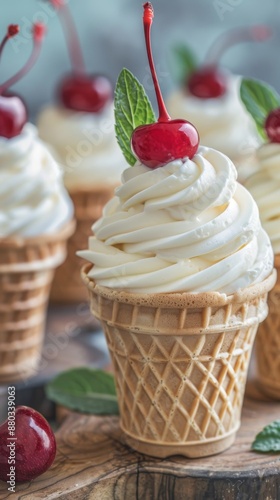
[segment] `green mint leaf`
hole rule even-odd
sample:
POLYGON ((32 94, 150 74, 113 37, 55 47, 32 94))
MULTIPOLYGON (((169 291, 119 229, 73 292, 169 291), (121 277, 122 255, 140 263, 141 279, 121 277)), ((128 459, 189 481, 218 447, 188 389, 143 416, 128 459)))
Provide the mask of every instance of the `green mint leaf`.
POLYGON ((115 93, 115 130, 118 143, 129 165, 134 166, 136 159, 131 150, 131 136, 135 128, 141 125, 154 123, 156 120, 152 107, 143 87, 130 71, 124 68, 119 75, 116 86, 115 93))
POLYGON ((175 81, 180 85, 184 83, 190 74, 194 72, 194 71, 198 66, 198 62, 194 54, 187 46, 183 45, 175 45, 172 50, 172 56, 169 63, 171 72, 175 81))
POLYGON ((104 415, 109 414, 117 415, 119 413, 114 376, 106 371, 86 368, 76 368, 61 373, 50 382, 46 387, 46 394, 49 399, 66 407, 79 412, 104 415))
POLYGON ((240 90, 240 95, 241 99, 248 111, 252 116, 256 124, 259 133, 263 139, 267 140, 267 135, 264 128, 265 121, 269 113, 274 109, 280 107, 280 97, 276 91, 269 85, 260 81, 252 79, 242 79, 240 90))
POLYGON ((251 448, 255 451, 261 452, 263 453, 276 452, 280 453, 280 420, 276 420, 268 425, 256 436, 254 441, 251 448))

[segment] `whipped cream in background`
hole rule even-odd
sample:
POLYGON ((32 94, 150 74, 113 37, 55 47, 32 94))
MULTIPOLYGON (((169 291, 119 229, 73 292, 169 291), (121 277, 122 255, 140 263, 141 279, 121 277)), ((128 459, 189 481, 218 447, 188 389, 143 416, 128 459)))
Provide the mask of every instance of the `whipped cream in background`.
POLYGON ((69 189, 96 187, 107 185, 115 185, 120 183, 121 173, 127 164, 116 140, 114 125, 114 108, 111 104, 99 113, 86 113, 73 111, 57 106, 50 106, 42 110, 38 119, 39 135, 50 147, 63 171, 65 186, 69 189))
POLYGON ((261 226, 257 205, 248 191, 236 182, 236 170, 231 160, 218 151, 201 146, 193 159, 177 160, 154 170, 140 164, 125 170, 122 176, 122 184, 116 191, 116 195, 105 207, 102 218, 92 226, 95 236, 89 237, 89 249, 79 252, 80 256, 94 264, 88 275, 100 285, 118 289, 125 289, 134 293, 173 292, 181 291, 192 292, 215 291, 223 293, 232 293, 251 284, 260 282, 271 273, 273 266, 273 254, 269 238, 261 226))
POLYGON ((59 168, 46 147, 38 138, 37 129, 31 123, 27 123, 21 134, 11 139, 0 137, 0 238, 17 236, 28 237, 39 236, 57 231, 73 217, 73 210, 72 203, 67 192, 64 188, 59 168))
POLYGON ((167 108, 172 118, 183 118, 189 121, 195 125, 199 132, 201 144, 218 150, 230 157, 237 167, 242 167, 242 160, 253 154, 255 150, 260 144, 260 140, 253 120, 243 105, 239 97, 240 77, 230 75, 227 93, 220 97, 211 99, 204 99, 198 98, 188 93, 187 89, 177 89, 170 95, 167 101, 167 108))
POLYGON ((264 228, 270 237, 273 248, 275 254, 280 254, 280 144, 274 143, 269 143, 260 147, 257 152, 258 168, 260 169, 246 180, 246 187, 251 193, 257 203, 259 208, 261 221, 264 228))

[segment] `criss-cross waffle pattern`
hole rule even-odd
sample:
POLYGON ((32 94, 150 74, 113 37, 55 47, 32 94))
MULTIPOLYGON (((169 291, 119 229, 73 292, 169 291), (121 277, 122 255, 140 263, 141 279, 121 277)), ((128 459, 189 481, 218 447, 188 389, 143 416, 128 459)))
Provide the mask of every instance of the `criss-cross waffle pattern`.
POLYGON ((3 240, 0 245, 0 383, 19 379, 34 373, 39 362, 42 349, 46 311, 54 269, 65 259, 66 247, 65 238, 73 229, 73 225, 69 224, 59 235, 23 241, 19 239, 3 240))
POLYGON ((266 319, 260 326, 257 334, 256 341, 257 377, 262 390, 270 397, 280 400, 280 257, 277 268, 278 272, 278 280, 273 290, 268 295, 268 301, 269 313, 266 319))
POLYGON ((102 323, 114 365, 122 428, 126 434, 136 440, 162 446, 187 445, 200 444, 235 433, 239 425, 247 372, 252 347, 257 327, 267 314, 267 289, 252 293, 244 303, 239 297, 219 298, 203 294, 204 307, 201 306, 201 294, 189 298, 190 294, 155 294, 137 299, 137 295, 113 291, 95 285, 83 275, 91 293, 91 311, 102 323), (179 302, 176 308, 176 296, 179 302))
POLYGON ((73 303, 88 301, 88 292, 81 279, 81 268, 84 263, 83 259, 77 256, 77 251, 88 248, 88 239, 92 234, 91 228, 93 224, 102 214, 103 207, 113 195, 115 188, 110 186, 98 191, 90 190, 81 190, 70 193, 74 205, 76 224, 76 229, 73 235, 69 238, 67 246, 67 257, 63 264, 56 270, 50 295, 51 301, 56 302, 75 302, 73 303))

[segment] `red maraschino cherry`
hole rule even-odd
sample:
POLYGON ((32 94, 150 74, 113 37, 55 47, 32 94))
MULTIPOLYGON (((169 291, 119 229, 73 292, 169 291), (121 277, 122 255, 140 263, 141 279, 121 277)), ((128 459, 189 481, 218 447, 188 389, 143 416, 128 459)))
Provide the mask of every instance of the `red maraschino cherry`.
POLYGON ((279 108, 272 110, 268 115, 265 121, 265 128, 267 135, 271 142, 278 143, 280 143, 280 108, 279 108))
MULTIPOLYGON (((20 70, 12 77, 0 86, 0 136, 10 139, 19 135, 27 121, 27 111, 25 105, 20 97, 11 94, 7 94, 8 89, 26 75, 34 65, 39 55, 43 38, 45 34, 45 26, 39 22, 33 25, 33 50, 29 59, 22 69, 20 70)), ((7 41, 19 32, 19 25, 10 25, 7 32, 0 45, 0 57, 7 41)))
POLYGON ((40 413, 33 409, 25 406, 18 406, 15 411, 15 420, 6 420, 0 427, 0 480, 6 482, 10 480, 15 476, 15 483, 30 481, 47 471, 52 464, 56 454, 56 442, 54 434, 49 424, 46 420, 40 413))
POLYGON ((202 99, 215 98, 220 97, 226 93, 228 85, 228 73, 219 68, 218 64, 222 56, 227 49, 235 44, 247 41, 263 41, 271 36, 271 30, 265 26, 261 25, 248 28, 241 28, 235 29, 228 33, 226 33, 219 37, 211 48, 206 57, 206 63, 201 67, 195 70, 188 78, 186 83, 188 91, 194 96, 202 99))
POLYGON ((192 158, 197 151, 199 143, 199 136, 195 127, 189 122, 185 120, 179 119, 172 120, 167 112, 162 96, 159 85, 152 56, 150 31, 154 15, 153 8, 151 2, 144 3, 144 11, 143 20, 146 45, 149 63, 156 94, 159 112, 159 117, 157 123, 139 126, 133 132, 131 140, 131 146, 136 156, 142 163, 150 168, 158 168, 174 160, 187 157, 192 158))
POLYGON ((74 22, 69 9, 64 0, 50 0, 52 4, 57 10, 60 15, 65 34, 68 39, 69 52, 73 68, 73 73, 64 77, 59 87, 58 92, 59 98, 61 102, 66 108, 77 111, 94 113, 98 113, 112 100, 113 94, 112 85, 108 78, 102 75, 87 75, 82 52, 79 41, 74 22))

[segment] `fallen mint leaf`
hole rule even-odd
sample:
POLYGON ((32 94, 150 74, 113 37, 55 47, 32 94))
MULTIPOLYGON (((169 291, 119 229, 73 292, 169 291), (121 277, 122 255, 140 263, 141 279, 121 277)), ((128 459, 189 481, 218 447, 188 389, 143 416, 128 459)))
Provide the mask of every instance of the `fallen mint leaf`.
POLYGON ((276 91, 268 84, 254 79, 242 79, 240 89, 240 96, 242 101, 246 108, 253 118, 256 124, 259 133, 263 139, 267 140, 267 135, 264 127, 266 118, 271 111, 279 107, 280 107, 280 97, 276 91))
POLYGON ((191 75, 198 66, 198 62, 193 52, 185 45, 175 45, 172 50, 172 56, 169 63, 171 72, 175 81, 180 85, 184 84, 189 76, 191 75))
POLYGON ((275 452, 280 452, 280 420, 276 420, 270 424, 265 427, 256 437, 252 445, 252 450, 264 453, 275 452))
POLYGON ((48 398, 54 402, 76 411, 86 413, 103 415, 108 414, 116 415, 119 413, 114 376, 106 371, 87 368, 76 368, 63 372, 54 378, 46 387, 46 393, 48 398))
POLYGON ((134 166, 136 159, 131 149, 131 137, 135 128, 141 125, 154 123, 156 120, 152 107, 143 87, 130 71, 124 68, 121 72, 118 78, 115 91, 115 130, 118 143, 129 165, 134 166))

